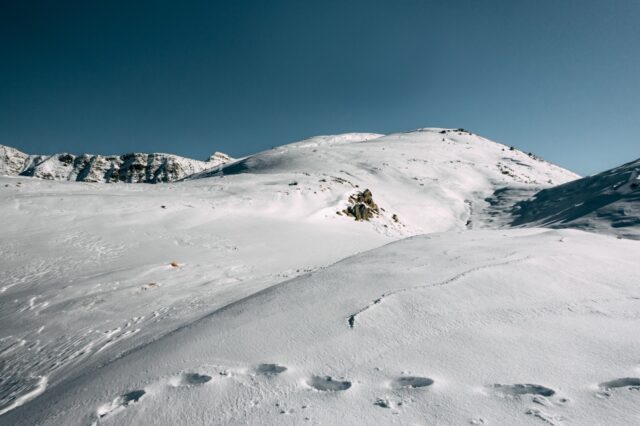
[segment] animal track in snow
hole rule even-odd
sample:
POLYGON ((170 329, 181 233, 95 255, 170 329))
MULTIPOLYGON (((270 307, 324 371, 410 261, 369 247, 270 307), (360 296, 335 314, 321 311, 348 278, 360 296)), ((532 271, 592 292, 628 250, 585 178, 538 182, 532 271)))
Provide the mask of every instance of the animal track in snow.
POLYGON ((497 392, 505 396, 535 395, 541 395, 539 396, 549 397, 555 394, 554 390, 540 385, 534 384, 496 384, 489 386, 497 392))
POLYGON ((287 370, 287 368, 283 366, 276 364, 272 364, 266 363, 264 364, 258 364, 255 368, 255 373, 259 375, 266 375, 268 376, 277 375, 287 370))
POLYGON ((329 376, 313 376, 307 380, 307 384, 313 388, 319 391, 344 391, 350 388, 353 384, 349 381, 345 381, 335 380, 329 376))
POLYGON ((403 376, 397 378, 393 381, 392 386, 398 389, 405 388, 416 388, 427 387, 433 385, 434 381, 430 378, 415 376, 403 376))
MULTIPOLYGON (((378 298, 374 300, 366 306, 347 317, 347 323, 350 328, 355 328, 356 318, 371 308, 381 303, 386 298, 394 296, 410 291, 442 286, 450 284, 463 278, 470 274, 483 270, 512 264, 518 262, 522 262, 528 260, 529 256, 523 257, 495 263, 477 266, 461 272, 448 279, 434 283, 403 288, 391 291, 383 294, 378 298)), ((511 253, 505 257, 512 257, 516 253, 511 253)))
POLYGON ((601 388, 608 389, 627 387, 634 390, 640 389, 640 378, 621 378, 602 383, 599 385, 601 388))
POLYGON ((184 373, 180 375, 171 379, 170 382, 171 385, 176 387, 183 386, 195 386, 202 385, 210 381, 212 377, 207 375, 195 373, 184 373))
POLYGON ((105 416, 113 414, 129 406, 138 402, 146 392, 143 390, 134 390, 122 395, 121 395, 116 398, 110 403, 99 407, 96 414, 97 414, 99 418, 104 418, 105 416))
POLYGON ((380 298, 376 299, 371 303, 370 304, 359 311, 349 316, 347 320, 350 328, 354 328, 356 316, 362 313, 372 307, 372 306, 380 303, 384 297, 385 297, 389 294, 383 294, 380 298))
POLYGON ((640 378, 622 378, 604 382, 599 384, 599 387, 605 390, 610 390, 616 388, 627 388, 631 390, 640 390, 640 378))

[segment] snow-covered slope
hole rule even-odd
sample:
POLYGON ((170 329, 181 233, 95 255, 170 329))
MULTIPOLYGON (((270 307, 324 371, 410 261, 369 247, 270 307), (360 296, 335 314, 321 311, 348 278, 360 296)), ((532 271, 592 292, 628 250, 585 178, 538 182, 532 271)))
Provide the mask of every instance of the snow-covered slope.
MULTIPOLYGON (((528 365, 505 379, 492 366, 484 379, 467 370, 449 374, 463 358, 435 372, 416 361, 433 350, 447 356, 454 348, 426 333, 445 334, 458 321, 486 338, 485 324, 505 324, 494 321, 491 297, 504 306, 506 318, 514 323, 501 338, 510 338, 509 344, 469 346, 463 361, 478 368, 485 352, 523 358, 519 346, 531 350, 532 323, 518 325, 529 313, 529 300, 538 321, 549 308, 543 296, 558 286, 580 287, 589 276, 599 252, 577 257, 555 282, 549 271, 557 258, 567 262, 590 246, 604 246, 605 258, 621 253, 623 268, 612 272, 627 298, 627 276, 636 277, 625 265, 636 243, 569 231, 467 231, 500 225, 486 212, 495 193, 510 191, 527 194, 578 178, 575 174, 522 152, 459 129, 429 128, 386 136, 360 133, 310 138, 203 171, 165 185, 114 185, 34 179, 22 176, 0 177, 0 216, 8 226, 0 227, 0 378, 0 423, 69 423, 91 421, 108 424, 161 423, 209 423, 298 423, 307 416, 315 423, 332 423, 340 416, 352 423, 358 414, 369 423, 416 422, 450 414, 445 408, 429 411, 426 405, 435 402, 391 387, 429 382, 399 378, 403 370, 435 380, 426 397, 451 382, 464 391, 467 382, 486 392, 485 384, 541 382, 561 391, 563 384, 537 375, 528 365), (454 287, 443 285, 437 298, 451 315, 434 309, 428 298, 416 297, 416 304, 406 304, 401 294, 388 300, 399 315, 386 317, 380 330, 362 328, 369 314, 388 304, 377 299, 394 289, 477 277, 469 283, 456 303, 454 287), (350 256, 420 233, 445 232, 438 237, 410 240, 324 268, 350 256), (318 388, 341 388, 349 385, 310 377, 314 375, 346 375, 351 384, 345 392, 310 392, 307 382, 318 388), (496 286, 510 278, 523 284, 503 295, 496 286), (503 276, 493 283, 494 263, 506 262, 503 276), (381 360, 388 355, 388 364, 376 362, 385 374, 369 367, 368 359, 381 360), (257 363, 281 363, 289 369, 278 376, 278 366, 255 367, 257 363), (244 328, 251 318, 269 329, 244 328), (367 276, 364 270, 387 271, 386 277, 367 276), (395 349, 388 339, 407 345, 407 349, 395 349), (361 315, 357 313, 371 303, 377 308, 361 315), (346 403, 353 403, 356 411, 343 413, 346 403), (481 301, 477 313, 468 305, 475 300, 481 301), (139 368, 139 357, 145 358, 149 368, 139 368), (361 330, 368 335, 349 342, 361 330), (426 353, 412 339, 425 342, 426 353), (581 272, 581 261, 592 262, 581 272), (370 266, 380 259, 380 270, 370 266), (517 302, 509 312, 511 297, 517 302), (86 388, 84 397, 74 393, 86 388)), ((540 421, 559 400, 545 401, 527 417, 511 398, 504 403, 463 391, 457 395, 470 401, 452 423, 470 414, 479 422, 481 402, 488 404, 488 413, 529 422, 540 421)), ((444 393, 435 406, 463 407, 463 399, 444 393)), ((559 327, 552 339, 571 339, 572 329, 559 327)), ((549 357, 551 371, 558 372, 564 361, 549 357)), ((604 295, 594 285, 585 292, 595 300, 604 295)), ((581 308, 580 291, 565 295, 581 308)), ((582 382, 572 378, 568 383, 578 389, 582 382)), ((591 354, 596 346, 580 346, 591 354)), ((600 339, 596 329, 588 338, 600 339)), ((576 359, 578 348, 567 354, 576 359)), ((604 272, 613 266, 601 263, 604 272)))
POLYGON ((408 424, 629 425, 640 421, 637 322, 640 315, 639 270, 637 266, 638 242, 571 230, 516 230, 508 231, 474 231, 415 237, 349 258, 325 269, 304 275, 216 310, 190 325, 122 355, 119 359, 56 385, 33 402, 5 414, 7 424, 77 425, 98 424, 355 424, 408 424))
POLYGON ((628 238, 640 239, 640 158, 613 169, 591 176, 541 191, 532 198, 518 203, 515 207, 513 225, 540 226, 562 228, 575 228, 608 233, 628 238))
POLYGON ((233 183, 246 181, 259 186, 264 182, 266 190, 254 194, 261 205, 273 210, 285 202, 285 215, 327 216, 342 212, 349 204, 349 196, 368 188, 372 193, 374 200, 381 209, 380 216, 371 222, 381 232, 408 235, 474 227, 473 213, 486 207, 486 198, 502 187, 536 189, 548 187, 576 179, 577 175, 533 156, 494 142, 460 129, 425 128, 410 132, 387 135, 367 134, 352 134, 316 137, 256 154, 218 168, 193 175, 190 180, 213 177, 220 177, 233 183), (277 197, 273 197, 272 189, 279 188, 277 197))
POLYGON ((83 154, 78 156, 66 153, 47 156, 37 155, 28 155, 10 147, 0 145, 0 175, 19 175, 51 180, 59 180, 93 182, 103 182, 154 183, 175 181, 198 172, 219 166, 233 160, 224 153, 215 152, 206 162, 185 158, 170 154, 155 153, 151 154, 133 153, 116 156, 107 156, 83 154))
POLYGON ((359 251, 370 249, 402 237, 427 232, 467 229, 484 224, 474 219, 474 211, 481 211, 486 196, 503 186, 534 188, 575 178, 573 173, 466 132, 441 129, 424 129, 395 135, 355 134, 316 137, 267 151, 196 176, 187 181, 158 186, 100 185, 83 182, 61 182, 24 178, 0 178, 0 215, 9 226, 0 228, 0 316, 2 323, 0 376, 8 378, 0 389, 0 410, 6 410, 30 397, 47 377, 48 386, 191 321, 213 310, 288 278, 329 264, 359 251), (366 208, 369 221, 356 223, 349 214, 366 208), (368 188, 372 196, 362 196, 368 188))

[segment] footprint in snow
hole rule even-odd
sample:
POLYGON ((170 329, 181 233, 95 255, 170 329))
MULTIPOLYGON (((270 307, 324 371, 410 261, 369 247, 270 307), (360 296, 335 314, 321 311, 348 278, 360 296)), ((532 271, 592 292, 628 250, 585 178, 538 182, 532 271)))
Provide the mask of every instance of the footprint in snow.
POLYGON ((350 388, 353 384, 349 381, 345 381, 335 380, 329 376, 313 376, 307 380, 307 384, 311 387, 319 391, 344 391, 350 388))
POLYGON ((189 386, 195 386, 202 385, 210 381, 212 377, 207 375, 195 373, 184 373, 171 379, 170 382, 171 385, 176 387, 189 386))
POLYGON ((287 368, 283 366, 276 364, 272 364, 267 363, 263 364, 258 364, 254 370, 257 375, 263 375, 270 376, 277 375, 287 370, 287 368))
POLYGON ((143 396, 146 392, 143 390, 134 390, 117 397, 110 403, 104 405, 98 408, 96 415, 97 414, 99 418, 103 418, 109 415, 119 411, 129 406, 138 402, 143 396))
POLYGON ((402 376, 397 378, 393 381, 392 386, 397 389, 406 388, 416 388, 429 387, 435 382, 431 379, 426 377, 412 376, 402 376))
POLYGON ((605 390, 609 390, 617 388, 627 388, 631 390, 640 390, 640 378, 621 378, 601 383, 599 386, 600 388, 605 390))
POLYGON ((490 386, 494 390, 498 393, 504 396, 537 395, 547 397, 553 396, 556 392, 554 390, 540 385, 534 384, 495 384, 490 386))
POLYGON ((596 396, 600 398, 605 397, 611 397, 611 391, 615 389, 624 388, 637 391, 640 390, 640 378, 620 378, 605 382, 599 384, 600 391, 596 393, 596 396))

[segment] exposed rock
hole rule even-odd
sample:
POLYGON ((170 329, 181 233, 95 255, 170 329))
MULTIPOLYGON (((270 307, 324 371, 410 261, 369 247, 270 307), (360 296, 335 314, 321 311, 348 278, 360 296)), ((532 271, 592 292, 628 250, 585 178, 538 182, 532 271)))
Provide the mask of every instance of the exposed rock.
POLYGON ((217 167, 217 166, 225 164, 232 161, 234 159, 227 154, 220 152, 215 151, 213 155, 211 155, 207 161, 210 165, 212 167, 217 167))
POLYGON ((200 161, 163 153, 131 153, 115 156, 91 155, 87 154, 77 155, 65 153, 46 156, 25 154, 13 148, 0 145, 0 175, 21 175, 50 180, 59 180, 112 183, 116 182, 139 183, 152 183, 171 182, 182 179, 192 174, 217 167, 234 159, 225 154, 217 152, 210 156, 208 161, 200 161))
POLYGON ((30 155, 28 155, 11 147, 0 145, 0 175, 16 175, 23 171, 26 163, 30 155))
POLYGON ((371 191, 368 189, 350 196, 349 201, 352 205, 348 206, 343 212, 345 215, 352 217, 357 221, 367 221, 379 215, 379 208, 373 200, 371 191))

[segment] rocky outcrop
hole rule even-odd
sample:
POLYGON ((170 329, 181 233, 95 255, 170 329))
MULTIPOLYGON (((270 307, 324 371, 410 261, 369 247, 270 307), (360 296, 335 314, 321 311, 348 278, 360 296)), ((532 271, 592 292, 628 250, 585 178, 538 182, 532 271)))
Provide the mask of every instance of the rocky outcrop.
POLYGON ((351 196, 349 198, 350 205, 342 213, 350 217, 352 217, 357 221, 367 221, 379 215, 379 209, 377 205, 373 200, 371 190, 366 189, 351 196))
POLYGON ((22 172, 29 157, 29 155, 11 147, 0 145, 0 175, 16 175, 22 172))
POLYGON ((132 153, 116 156, 91 155, 87 154, 77 155, 66 153, 47 156, 25 154, 13 148, 0 145, 0 174, 7 175, 19 175, 51 180, 58 180, 112 183, 116 182, 139 183, 153 183, 170 182, 182 179, 193 174, 217 167, 234 160, 224 153, 216 152, 206 161, 195 160, 169 154, 157 153, 148 154, 142 153, 132 153))
POLYGON ((230 162, 234 160, 233 158, 226 154, 221 152, 215 152, 211 155, 207 161, 211 166, 212 167, 216 167, 230 162))

